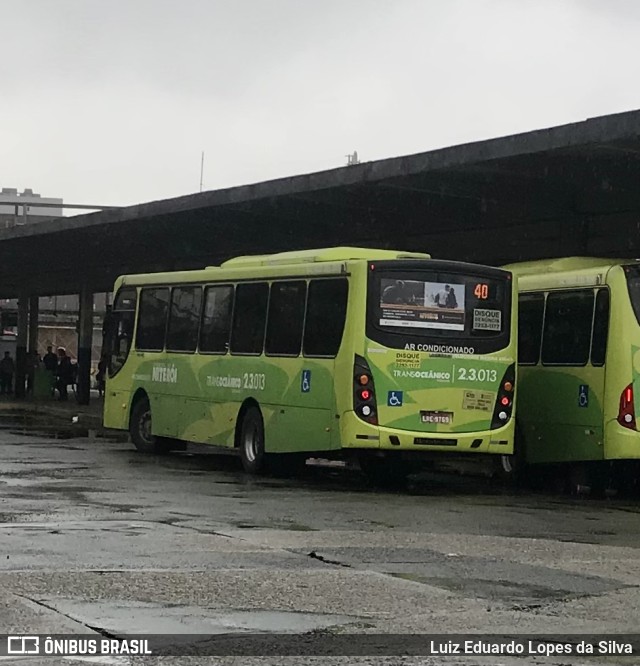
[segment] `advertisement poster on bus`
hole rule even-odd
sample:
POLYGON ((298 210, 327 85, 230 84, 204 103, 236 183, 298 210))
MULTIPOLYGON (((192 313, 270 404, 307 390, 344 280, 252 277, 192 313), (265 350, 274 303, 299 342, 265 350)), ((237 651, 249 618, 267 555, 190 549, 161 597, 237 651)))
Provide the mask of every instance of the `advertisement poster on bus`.
POLYGON ((380 305, 381 316, 379 322, 380 326, 426 328, 463 331, 465 327, 465 284, 404 280, 382 279, 380 305))

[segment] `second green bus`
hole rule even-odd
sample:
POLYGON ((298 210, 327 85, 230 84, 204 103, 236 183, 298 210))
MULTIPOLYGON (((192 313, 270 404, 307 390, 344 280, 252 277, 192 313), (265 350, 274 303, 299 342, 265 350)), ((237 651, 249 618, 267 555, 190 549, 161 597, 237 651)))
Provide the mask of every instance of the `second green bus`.
POLYGON ((566 466, 572 484, 600 485, 609 484, 621 475, 633 478, 638 476, 640 456, 640 434, 636 417, 640 408, 640 265, 638 261, 570 257, 510 265, 519 287, 519 396, 517 428, 516 460, 530 464, 552 464, 566 466))

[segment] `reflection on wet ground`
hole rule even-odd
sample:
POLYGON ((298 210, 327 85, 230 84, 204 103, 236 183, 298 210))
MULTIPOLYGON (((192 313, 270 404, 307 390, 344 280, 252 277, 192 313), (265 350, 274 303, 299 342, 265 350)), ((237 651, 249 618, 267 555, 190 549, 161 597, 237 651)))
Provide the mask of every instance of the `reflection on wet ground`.
MULTIPOLYGON (((566 507, 567 492, 551 479, 546 485, 538 484, 535 490, 530 487, 516 488, 502 482, 476 467, 459 469, 448 463, 444 468, 411 475, 405 487, 393 489, 372 487, 357 469, 336 461, 313 460, 294 478, 277 478, 271 477, 251 478, 242 473, 238 458, 225 452, 208 447, 190 444, 187 451, 155 456, 136 454, 128 440, 128 433, 83 427, 81 422, 72 423, 72 419, 5 409, 0 415, 0 431, 19 436, 45 440, 64 440, 70 443, 56 445, 56 450, 79 451, 85 448, 70 440, 90 439, 124 444, 119 452, 127 456, 127 464, 141 467, 158 466, 169 472, 185 473, 192 477, 205 477, 212 472, 230 473, 230 479, 216 478, 216 485, 246 485, 273 489, 308 487, 320 492, 334 492, 338 490, 362 493, 438 496, 447 495, 500 496, 507 502, 509 497, 535 496, 549 500, 556 498, 566 507)), ((633 504, 622 503, 620 510, 636 511, 633 504)), ((6 446, 24 447, 24 442, 6 442, 6 446)), ((622 499, 636 498, 635 494, 619 494, 622 499)), ((33 469, 31 474, 37 476, 43 473, 33 469)), ((20 476, 30 474, 23 471, 20 476)))
POLYGON ((141 455, 117 433, 92 432, 66 419, 0 414, 0 631, 21 616, 20 631, 47 632, 89 628, 111 636, 132 631, 203 633, 354 631, 509 631, 530 632, 631 630, 640 600, 640 536, 637 519, 640 503, 628 499, 571 497, 554 491, 514 490, 487 476, 430 471, 413 476, 405 490, 382 490, 371 487, 356 468, 312 463, 297 478, 253 478, 243 473, 238 458, 199 447, 168 455, 141 455))

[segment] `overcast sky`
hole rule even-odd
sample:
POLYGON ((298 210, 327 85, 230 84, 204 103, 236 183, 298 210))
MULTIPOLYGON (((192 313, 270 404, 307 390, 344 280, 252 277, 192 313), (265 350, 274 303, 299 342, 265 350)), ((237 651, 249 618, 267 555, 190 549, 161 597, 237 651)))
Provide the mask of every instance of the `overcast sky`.
POLYGON ((347 153, 357 150, 363 162, 564 123, 640 107, 640 2, 617 0, 0 0, 0 95, 0 187, 30 187, 45 196, 62 196, 66 202, 125 205, 199 191, 201 150, 205 152, 204 189, 214 189, 344 165, 347 153))

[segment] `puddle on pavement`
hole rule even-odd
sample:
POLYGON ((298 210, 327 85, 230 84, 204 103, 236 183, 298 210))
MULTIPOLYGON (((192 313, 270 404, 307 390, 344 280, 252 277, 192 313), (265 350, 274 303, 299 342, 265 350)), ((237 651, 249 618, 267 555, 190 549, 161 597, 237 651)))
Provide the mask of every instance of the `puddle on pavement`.
POLYGON ((68 416, 64 416, 40 413, 27 413, 15 410, 0 411, 0 431, 7 431, 11 434, 16 435, 59 440, 66 440, 89 437, 103 439, 111 441, 123 441, 127 439, 127 435, 117 431, 110 431, 99 428, 92 428, 82 423, 83 415, 79 415, 80 423, 71 424, 71 419, 76 417, 71 411, 68 416))
POLYGON ((57 439, 62 440, 85 437, 89 436, 89 429, 80 427, 70 427, 65 424, 55 423, 47 423, 45 419, 8 419, 0 417, 0 431, 7 431, 9 434, 21 436, 32 436, 40 438, 57 439))
POLYGON ((38 429, 25 428, 16 430, 9 430, 10 434, 58 440, 65 440, 77 438, 85 438, 89 436, 89 429, 63 429, 38 427, 38 429))
POLYGON ((11 525, 5 526, 8 531, 15 532, 22 532, 26 534, 59 534, 63 535, 76 533, 97 534, 114 534, 137 537, 144 536, 154 529, 153 524, 137 521, 122 522, 118 521, 93 521, 73 520, 65 521, 55 520, 43 522, 17 522, 13 520, 11 525))
POLYGON ((303 633, 352 624, 363 619, 355 616, 270 610, 231 610, 227 611, 193 606, 168 605, 131 601, 105 601, 93 602, 71 599, 43 599, 48 605, 82 623, 116 635, 149 633, 160 634, 221 634, 251 632, 303 633))
POLYGON ((272 529, 294 531, 318 531, 318 528, 311 527, 307 525, 293 522, 287 523, 278 523, 276 522, 272 523, 266 522, 260 523, 239 521, 235 522, 230 520, 230 524, 239 529, 272 529))
POLYGON ((389 573, 393 577, 403 579, 445 589, 472 598, 480 598, 495 601, 507 601, 511 602, 518 601, 551 601, 578 596, 575 592, 524 583, 478 579, 453 578, 426 576, 410 573, 389 573))
POLYGON ((0 527, 2 523, 8 523, 17 521, 23 519, 23 514, 17 513, 0 513, 0 527))

